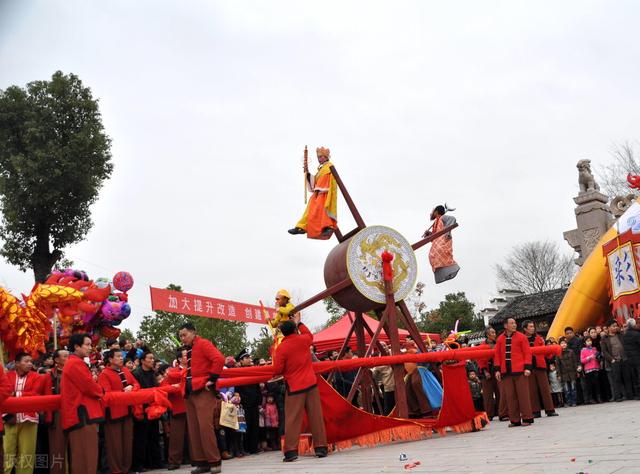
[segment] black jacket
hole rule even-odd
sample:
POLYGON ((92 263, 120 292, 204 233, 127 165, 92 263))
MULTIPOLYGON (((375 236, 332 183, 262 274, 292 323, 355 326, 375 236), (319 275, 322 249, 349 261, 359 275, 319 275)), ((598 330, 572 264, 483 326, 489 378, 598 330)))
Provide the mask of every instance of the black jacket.
POLYGON ((629 328, 622 336, 622 341, 627 358, 632 362, 636 363, 640 363, 640 329, 636 328, 629 328))

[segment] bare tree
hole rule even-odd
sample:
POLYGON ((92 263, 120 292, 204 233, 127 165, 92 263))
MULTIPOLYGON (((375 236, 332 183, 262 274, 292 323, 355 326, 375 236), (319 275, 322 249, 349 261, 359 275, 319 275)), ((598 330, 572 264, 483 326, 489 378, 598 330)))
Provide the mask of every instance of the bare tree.
POLYGON ((630 189, 626 179, 628 174, 640 175, 640 161, 637 155, 637 150, 638 144, 633 144, 627 141, 623 143, 615 145, 610 153, 614 161, 600 168, 597 172, 603 192, 612 198, 616 196, 624 196, 636 192, 630 189))
POLYGON ((571 254, 561 254, 557 244, 547 241, 532 241, 514 247, 505 259, 504 263, 495 265, 496 276, 501 286, 507 288, 518 289, 528 294, 540 292, 564 287, 568 285, 574 275, 576 268, 571 254))

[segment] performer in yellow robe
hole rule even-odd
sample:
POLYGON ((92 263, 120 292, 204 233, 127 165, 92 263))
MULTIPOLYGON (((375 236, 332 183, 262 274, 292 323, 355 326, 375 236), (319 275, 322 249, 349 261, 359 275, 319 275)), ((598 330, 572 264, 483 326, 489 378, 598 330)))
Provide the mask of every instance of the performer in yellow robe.
POLYGON ((281 323, 290 319, 290 312, 294 309, 294 305, 290 301, 290 295, 288 291, 284 289, 278 291, 275 298, 276 304, 276 313, 274 318, 266 317, 266 320, 274 340, 272 351, 272 360, 274 359, 276 350, 284 337, 279 327, 281 323))
MULTIPOLYGON (((451 233, 449 232, 433 240, 429 254, 429 260, 433 270, 436 283, 441 283, 455 277, 459 271, 460 268, 453 258, 452 240, 451 233)), ((422 236, 426 237, 454 224, 456 220, 453 216, 444 214, 449 210, 446 206, 439 205, 433 209, 430 218, 434 222, 430 228, 422 236)))
POLYGON ((328 148, 321 147, 316 149, 319 167, 315 177, 307 172, 306 184, 312 194, 303 216, 294 228, 287 230, 292 235, 306 233, 308 238, 324 240, 329 239, 337 227, 337 186, 336 181, 331 172, 330 152, 328 148))

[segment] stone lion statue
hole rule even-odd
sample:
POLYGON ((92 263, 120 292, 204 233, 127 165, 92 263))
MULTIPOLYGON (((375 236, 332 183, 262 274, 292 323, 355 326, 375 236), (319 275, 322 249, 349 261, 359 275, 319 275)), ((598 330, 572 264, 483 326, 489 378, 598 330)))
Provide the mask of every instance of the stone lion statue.
POLYGON ((577 166, 579 173, 579 184, 580 190, 579 194, 582 194, 594 191, 599 191, 600 189, 599 185, 596 182, 591 170, 590 164, 590 160, 586 159, 578 160, 577 166))

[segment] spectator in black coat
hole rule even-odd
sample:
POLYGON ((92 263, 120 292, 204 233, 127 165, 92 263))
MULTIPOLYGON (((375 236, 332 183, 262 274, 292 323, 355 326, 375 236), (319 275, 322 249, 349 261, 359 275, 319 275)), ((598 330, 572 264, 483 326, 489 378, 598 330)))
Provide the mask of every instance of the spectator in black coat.
POLYGON ((622 336, 622 341, 627 358, 627 362, 632 382, 635 400, 640 400, 640 329, 634 319, 629 319, 627 322, 627 331, 622 336))

